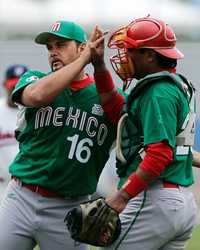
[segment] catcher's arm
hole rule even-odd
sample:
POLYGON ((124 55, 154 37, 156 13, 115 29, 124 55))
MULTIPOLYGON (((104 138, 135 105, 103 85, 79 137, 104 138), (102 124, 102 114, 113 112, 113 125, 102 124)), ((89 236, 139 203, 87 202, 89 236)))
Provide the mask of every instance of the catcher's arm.
POLYGON ((200 152, 193 150, 192 152, 193 156, 193 160, 192 165, 195 167, 200 168, 200 152))
POLYGON ((106 200, 107 204, 113 208, 120 213, 122 212, 128 202, 129 199, 133 198, 146 189, 151 182, 158 177, 159 177, 162 172, 170 163, 173 159, 173 149, 169 146, 167 142, 163 141, 161 142, 146 145, 145 149, 146 153, 143 159, 139 165, 136 171, 131 174, 122 187, 120 191, 119 189, 116 194, 112 197, 106 200))

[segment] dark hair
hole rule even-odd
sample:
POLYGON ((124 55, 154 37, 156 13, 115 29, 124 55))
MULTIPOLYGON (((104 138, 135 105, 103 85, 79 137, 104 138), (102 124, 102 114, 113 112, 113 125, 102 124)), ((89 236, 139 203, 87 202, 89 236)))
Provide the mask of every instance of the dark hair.
POLYGON ((171 68, 175 68, 177 65, 177 59, 174 59, 166 57, 156 52, 156 58, 157 56, 158 65, 161 66, 159 67, 164 69, 171 68))

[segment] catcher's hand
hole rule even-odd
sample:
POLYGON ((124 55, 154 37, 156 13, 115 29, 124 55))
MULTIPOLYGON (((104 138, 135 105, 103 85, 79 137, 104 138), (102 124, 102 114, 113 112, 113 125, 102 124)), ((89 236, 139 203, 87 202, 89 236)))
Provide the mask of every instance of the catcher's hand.
POLYGON ((121 229, 121 225, 120 220, 118 214, 115 210, 108 206, 103 198, 100 198, 95 200, 80 204, 80 206, 69 211, 66 216, 64 222, 66 222, 67 227, 70 233, 72 238, 77 241, 85 243, 96 246, 108 246, 114 242, 118 237, 120 233, 121 229))

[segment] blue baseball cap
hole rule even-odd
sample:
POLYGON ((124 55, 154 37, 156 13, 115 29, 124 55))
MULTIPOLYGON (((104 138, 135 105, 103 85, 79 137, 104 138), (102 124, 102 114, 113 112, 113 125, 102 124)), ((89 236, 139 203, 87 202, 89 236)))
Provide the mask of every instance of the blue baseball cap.
POLYGON ((14 64, 16 65, 12 65, 8 67, 5 73, 5 87, 9 89, 14 87, 18 81, 19 79, 28 69, 25 65, 19 64, 14 64))
POLYGON ((73 40, 77 41, 81 43, 85 43, 87 41, 87 37, 86 33, 81 26, 73 22, 67 21, 58 21, 53 24, 48 32, 43 32, 37 35, 35 39, 35 42, 39 44, 46 44, 48 40, 52 35, 55 36, 71 40, 73 40))

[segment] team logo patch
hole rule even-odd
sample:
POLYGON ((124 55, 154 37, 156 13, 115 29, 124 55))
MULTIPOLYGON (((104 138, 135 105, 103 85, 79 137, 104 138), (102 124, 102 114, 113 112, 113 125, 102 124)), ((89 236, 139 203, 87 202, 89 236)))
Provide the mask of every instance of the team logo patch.
POLYGON ((59 31, 61 25, 60 22, 57 22, 53 24, 51 28, 51 31, 55 32, 59 31))
POLYGON ((94 104, 92 108, 92 114, 99 115, 97 116, 102 116, 104 112, 103 113, 103 109, 102 106, 98 104, 94 104))
POLYGON ((30 83, 30 82, 40 79, 36 76, 32 76, 26 79, 27 84, 28 83, 30 83))

